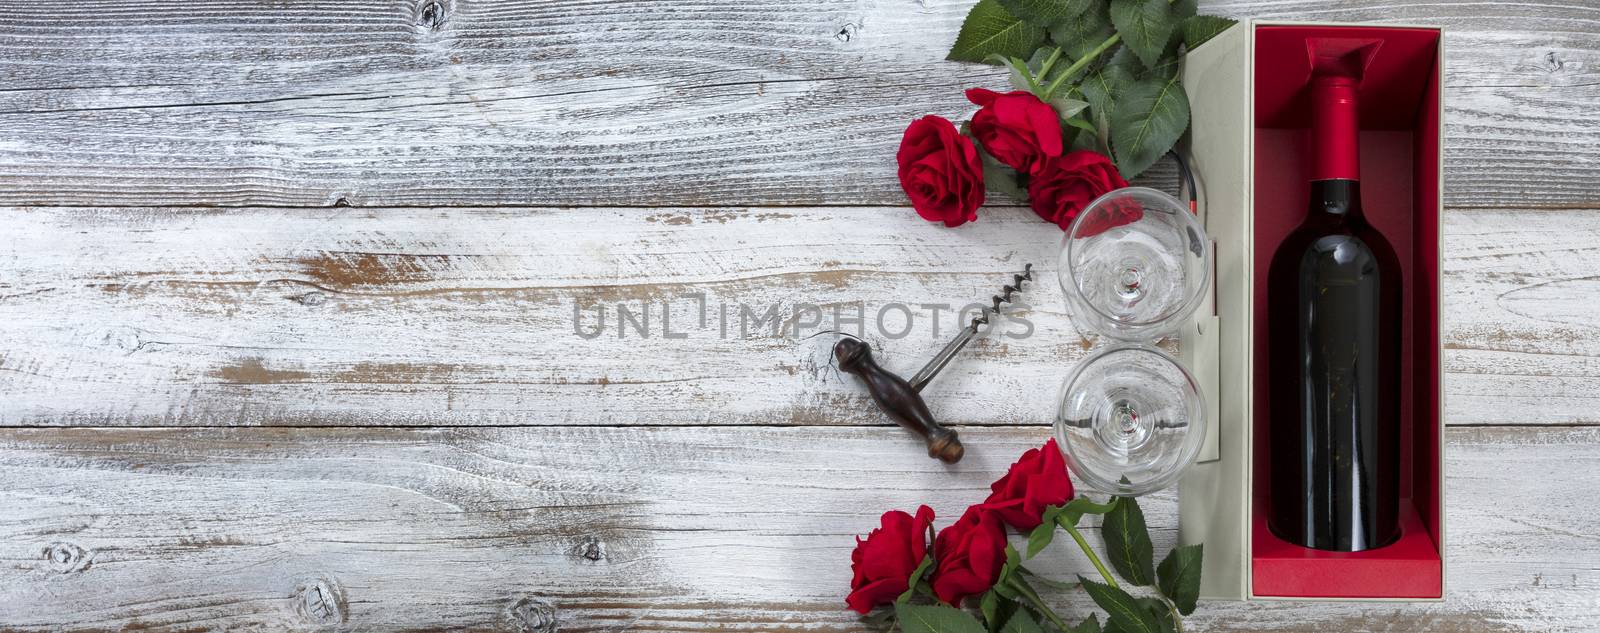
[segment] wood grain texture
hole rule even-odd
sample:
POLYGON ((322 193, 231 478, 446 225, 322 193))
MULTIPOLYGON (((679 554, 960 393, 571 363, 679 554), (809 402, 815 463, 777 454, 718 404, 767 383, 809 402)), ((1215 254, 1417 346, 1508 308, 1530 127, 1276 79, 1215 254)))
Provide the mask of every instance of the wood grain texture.
MULTIPOLYGON (((893 429, 815 428, 749 430, 732 428, 6 430, 0 433, 0 500, 9 510, 0 522, 0 622, 13 631, 142 630, 554 630, 539 625, 552 619, 562 631, 863 630, 843 608, 852 536, 874 527, 882 510, 928 502, 947 524, 1021 451, 1043 440, 1043 429, 968 428, 969 458, 949 468, 918 455, 917 441, 893 429)), ((1599 629, 1600 549, 1586 511, 1600 482, 1600 429, 1453 430, 1448 436, 1449 600, 1434 604, 1202 602, 1190 630, 1319 632, 1380 626, 1397 631, 1585 631, 1599 629)), ((1060 579, 1092 571, 1066 538, 1036 561, 1035 570, 1060 579)), ((1143 502, 1161 552, 1174 541, 1176 500, 1169 492, 1143 502)), ((1060 605, 1080 617, 1090 606, 1075 593, 1061 593, 1060 605)))
MULTIPOLYGON (((904 209, 686 210, 425 209, 235 210, 212 213, 156 209, 24 209, 3 212, 13 231, 0 236, 0 350, 0 390, 8 399, 0 415, 5 423, 97 425, 280 424, 874 424, 884 421, 855 380, 844 381, 828 364, 832 336, 804 339, 843 318, 864 314, 866 340, 882 344, 885 367, 909 375, 955 333, 955 309, 989 298, 1029 261, 1042 269, 1026 298, 1040 306, 1015 312, 1034 322, 1035 338, 980 341, 937 381, 936 415, 949 422, 1017 423, 1047 419, 1046 398, 994 398, 992 394, 1046 394, 1087 347, 1060 309, 1051 263, 1060 231, 1024 210, 1007 208, 958 233, 931 227, 904 209), (898 302, 915 311, 909 331, 901 310, 889 309, 879 331, 877 313, 898 302), (926 303, 943 303, 942 328, 936 337, 926 303), (639 335, 647 312, 650 337, 639 335)), ((1020 322, 995 332, 1022 335, 1020 322)))
MULTIPOLYGON (((263 3, 226 0, 198 4, 110 0, 73 5, 0 2, 0 203, 23 205, 144 205, 439 206, 504 204, 690 206, 903 204, 891 158, 906 123, 928 112, 958 119, 971 110, 960 91, 973 86, 1000 87, 1004 75, 989 67, 941 61, 970 3, 966 0, 707 2, 483 2, 452 0, 263 3)), ((1600 69, 1600 7, 1587 1, 1466 3, 1297 0, 1271 3, 1202 2, 1221 15, 1444 24, 1448 31, 1447 200, 1456 207, 1592 207, 1597 197, 1600 69)))
POLYGON ((1557 423, 1595 425, 1600 420, 1600 296, 1600 213, 1593 210, 1561 210, 1531 213, 1500 210, 1457 211, 1447 214, 1443 285, 1445 367, 1447 378, 1447 420, 1452 424, 1516 424, 1557 423))
MULTIPOLYGON (((901 208, 684 209, 245 209, 211 212, 177 209, 33 209, 0 210, 0 221, 13 229, 0 237, 0 423, 29 425, 868 424, 885 422, 860 385, 827 365, 831 336, 803 338, 835 326, 834 313, 865 315, 864 333, 888 368, 909 376, 953 334, 956 308, 988 297, 1029 261, 1039 272, 1016 314, 1032 326, 1014 321, 966 352, 928 389, 929 403, 938 419, 959 425, 1034 424, 1049 420, 1058 383, 1092 343, 1073 329, 1054 277, 1058 230, 1021 209, 999 209, 956 231, 933 227, 901 208), (943 304, 937 336, 931 324, 934 303, 943 304), (698 323, 703 292, 707 323, 698 323), (649 338, 639 335, 647 311, 649 338)), ((1600 272, 1600 213, 1581 209, 1528 213, 1474 209, 1447 214, 1444 270, 1447 419, 1451 424, 1594 424, 1600 362, 1600 319, 1591 308, 1600 272)))

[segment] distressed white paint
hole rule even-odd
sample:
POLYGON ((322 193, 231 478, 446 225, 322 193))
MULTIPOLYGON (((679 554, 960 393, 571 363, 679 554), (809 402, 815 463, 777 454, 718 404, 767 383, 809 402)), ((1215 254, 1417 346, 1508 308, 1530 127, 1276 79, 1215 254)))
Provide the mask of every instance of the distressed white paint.
MULTIPOLYGON (((768 335, 723 339, 711 327, 681 339, 581 339, 572 333, 572 307, 674 301, 680 325, 692 319, 691 292, 718 303, 964 302, 983 298, 1026 260, 1049 272, 1057 233, 1022 209, 988 209, 979 223, 951 231, 928 226, 900 207, 775 208, 793 205, 901 205, 891 158, 904 123, 921 114, 964 115, 963 88, 1000 82, 993 69, 939 61, 970 1, 512 3, 471 1, 0 4, 0 203, 0 282, 0 424, 33 426, 306 425, 312 428, 0 428, 0 630, 52 630, 858 630, 841 603, 851 536, 869 530, 881 510, 929 501, 948 521, 1019 453, 1042 438, 1041 423, 1062 373, 1085 352, 1048 277, 1030 293, 1033 338, 975 344, 928 391, 935 414, 962 427, 970 456, 953 468, 923 458, 914 438, 883 423, 859 388, 819 365, 821 346, 768 335), (508 204, 611 208, 469 208, 508 204)), ((1600 629, 1596 504, 1600 243, 1596 164, 1600 7, 1591 2, 1241 2, 1202 2, 1221 15, 1440 23, 1449 28, 1445 303, 1451 594, 1442 604, 1204 603, 1191 628, 1220 631, 1583 631, 1600 629)), ((908 373, 941 344, 923 324, 902 341, 871 335, 887 365, 908 373)), ((1176 500, 1161 494, 1145 504, 1160 547, 1172 542, 1176 500)), ((1089 569, 1062 548, 1039 566, 1060 577, 1089 569)))
MULTIPOLYGON (((824 314, 798 333, 803 337, 834 324, 832 312, 865 314, 867 338, 881 343, 883 362, 909 375, 954 333, 955 308, 988 298, 1030 261, 1040 270, 1026 297, 1039 306, 1016 314, 1034 322, 1034 337, 980 342, 929 389, 937 412, 949 422, 1038 423, 1048 418, 1048 395, 1086 345, 1066 319, 1051 271, 1060 230, 1022 209, 998 209, 960 232, 929 226, 906 209, 680 210, 636 209, 507 209, 239 210, 217 213, 153 209, 2 210, 0 215, 14 230, 0 238, 0 257, 13 261, 0 280, 0 386, 8 396, 0 421, 27 424, 155 425, 314 424, 876 424, 884 421, 855 381, 842 382, 827 364, 831 336, 803 340, 773 319, 759 325, 769 306, 789 324, 802 303, 819 306, 824 314), (650 311, 650 338, 619 324, 618 307, 636 316, 650 311), (878 330, 878 311, 898 301, 914 310, 911 333, 900 340, 905 312, 890 308, 878 330), (925 303, 943 303, 937 339, 925 303), (574 330, 594 332, 602 309, 608 322, 600 337, 586 340, 574 330), (671 331, 684 338, 666 338, 661 312, 671 307, 671 331), (698 293, 705 293, 707 326, 701 328, 698 293)), ((1027 327, 1017 322, 1002 331, 1019 336, 1027 327)))
MULTIPOLYGON (((0 620, 9 631, 151 628, 166 630, 311 629, 313 623, 336 622, 342 630, 519 629, 506 613, 518 600, 552 609, 561 630, 858 630, 843 607, 853 535, 870 530, 883 510, 930 503, 944 525, 987 493, 987 486, 1020 451, 1043 440, 1044 429, 966 428, 968 459, 950 468, 921 455, 916 441, 895 429, 802 427, 785 429, 548 427, 521 429, 405 429, 11 430, 0 433, 0 503, 9 510, 0 525, 0 620), (306 608, 320 582, 322 596, 343 596, 343 610, 306 608)), ((1600 547, 1591 530, 1593 491, 1600 483, 1600 430, 1454 430, 1449 433, 1450 597, 1438 604, 1201 603, 1190 630, 1319 632, 1375 627, 1399 631, 1587 631, 1599 628, 1600 547)), ((1063 536, 1034 566, 1057 579, 1093 571, 1063 536)), ((1162 551, 1174 540, 1176 499, 1163 493, 1143 502, 1162 551)), ((1077 593, 1060 604, 1079 618, 1090 608, 1077 593)))
MULTIPOLYGON (((971 0, 888 0, 542 3, 417 0, 268 3, 228 1, 193 4, 135 0, 114 6, 0 2, 0 191, 0 202, 12 204, 257 205, 496 205, 501 204, 646 205, 901 204, 892 158, 903 128, 927 112, 957 119, 971 110, 960 91, 973 86, 1001 87, 1004 75, 989 67, 941 61, 971 0)), ((1448 27, 1447 203, 1463 207, 1588 204, 1596 198, 1600 50, 1600 8, 1590 2, 1293 1, 1201 3, 1208 11, 1235 16, 1438 23, 1448 27)))
MULTIPOLYGON (((830 327, 834 305, 847 317, 864 301, 868 332, 885 364, 909 375, 952 332, 953 310, 941 310, 941 334, 935 338, 925 302, 957 306, 989 296, 1027 261, 1037 264, 1039 280, 1023 295, 1033 306, 1017 313, 1035 326, 1031 338, 980 341, 927 391, 934 413, 953 424, 1032 424, 1048 420, 1058 382, 1089 345, 1064 313, 1053 271, 1059 231, 1021 208, 989 209, 978 222, 952 230, 930 225, 901 208, 706 210, 640 209, 240 209, 214 213, 179 209, 0 210, 8 231, 0 244, 0 391, 7 395, 0 422, 31 425, 482 424, 876 424, 884 422, 855 380, 843 381, 826 365, 828 337, 803 340, 753 325, 770 305, 787 319, 807 303, 823 307, 822 324, 798 330, 802 336, 830 327), (909 304, 915 317, 908 337, 894 341, 877 331, 876 311, 893 302, 909 304), (652 313, 649 339, 617 324, 617 308, 652 313), (608 314, 604 334, 587 340, 574 333, 575 306, 584 332, 595 331, 597 309, 608 314), (669 305, 680 340, 664 338, 660 313, 669 305), (741 305, 754 311, 748 338, 741 337, 741 305), (708 323, 700 328, 698 292, 706 295, 708 323), (720 306, 728 306, 728 338, 721 334, 720 306)), ((1600 267, 1600 214, 1588 210, 1529 212, 1459 210, 1447 213, 1444 282, 1447 418, 1451 424, 1595 423, 1600 318, 1591 308, 1600 267)), ((901 313, 890 309, 884 320, 890 335, 904 330, 901 313)))

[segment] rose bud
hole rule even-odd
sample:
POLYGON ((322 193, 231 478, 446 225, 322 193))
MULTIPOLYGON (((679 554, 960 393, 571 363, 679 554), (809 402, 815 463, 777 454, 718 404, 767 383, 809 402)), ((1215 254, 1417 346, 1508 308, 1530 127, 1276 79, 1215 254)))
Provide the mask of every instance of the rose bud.
POLYGON ((1003 94, 984 89, 969 89, 965 93, 970 102, 981 107, 971 120, 970 128, 974 136, 988 153, 1000 162, 1025 174, 1030 173, 1037 163, 1051 157, 1059 157, 1064 150, 1059 117, 1053 108, 1027 91, 1015 91, 1003 94))
POLYGON ((908 579, 921 563, 927 552, 927 533, 935 515, 927 505, 920 506, 915 517, 898 510, 890 511, 881 516, 881 527, 871 531, 864 541, 858 537, 856 547, 852 554, 852 591, 846 598, 847 606, 865 616, 874 606, 891 604, 909 588, 908 579))
POLYGON ((1074 490, 1062 455, 1053 437, 1041 448, 1028 449, 1010 468, 1008 473, 991 485, 992 492, 982 505, 1008 524, 1022 531, 1032 530, 1042 523, 1042 515, 1047 507, 1063 505, 1073 497, 1074 490))
POLYGON ((976 209, 983 204, 985 197, 982 166, 977 150, 971 141, 962 135, 950 121, 937 116, 929 115, 912 122, 905 132, 897 154, 899 179, 915 210, 924 220, 944 222, 946 226, 953 227, 976 219, 976 209))
MULTIPOLYGON (((1086 205, 1105 193, 1128 186, 1109 158, 1094 151, 1078 150, 1050 159, 1036 166, 1028 185, 1029 202, 1032 209, 1043 219, 1056 224, 1063 230, 1070 229, 1072 222, 1086 205)), ((1136 208, 1130 207, 1104 222, 1105 226, 1089 227, 1093 234, 1137 220, 1142 213, 1136 208)))
POLYGON ((932 582, 933 593, 941 601, 957 607, 967 597, 983 593, 995 585, 1006 558, 1006 540, 1003 526, 998 517, 979 505, 969 507, 957 522, 940 531, 935 539, 934 548, 936 569, 932 582))

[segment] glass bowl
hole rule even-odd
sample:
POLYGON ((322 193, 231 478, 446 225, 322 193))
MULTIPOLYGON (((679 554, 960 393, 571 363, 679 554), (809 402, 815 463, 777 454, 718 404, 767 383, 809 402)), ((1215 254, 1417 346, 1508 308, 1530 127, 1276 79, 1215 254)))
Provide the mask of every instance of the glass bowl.
POLYGON ((1204 441, 1206 423, 1204 400, 1197 381, 1176 359, 1158 348, 1141 344, 1122 344, 1105 348, 1080 362, 1064 381, 1053 433, 1074 474, 1093 490, 1123 496, 1138 496, 1170 486, 1197 457, 1204 441))
POLYGON ((1103 194, 1081 211, 1065 236, 1058 260, 1057 275, 1076 325, 1124 341, 1151 341, 1175 331, 1202 302, 1209 283, 1212 266, 1211 244, 1202 227, 1187 205, 1161 191, 1140 187, 1128 187, 1103 194))

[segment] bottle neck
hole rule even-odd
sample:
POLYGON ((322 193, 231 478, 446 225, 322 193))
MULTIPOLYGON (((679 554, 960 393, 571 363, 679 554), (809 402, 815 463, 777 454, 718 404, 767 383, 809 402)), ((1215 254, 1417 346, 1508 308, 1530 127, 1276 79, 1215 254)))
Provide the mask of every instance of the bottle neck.
POLYGON ((1311 181, 1310 197, 1309 222, 1316 225, 1344 225, 1359 224, 1364 221, 1361 208, 1359 181, 1351 179, 1326 179, 1311 181))
POLYGON ((1312 77, 1312 145, 1313 155, 1311 180, 1315 181, 1336 179, 1354 181, 1359 179, 1359 106, 1356 80, 1349 77, 1330 75, 1320 75, 1312 77))

